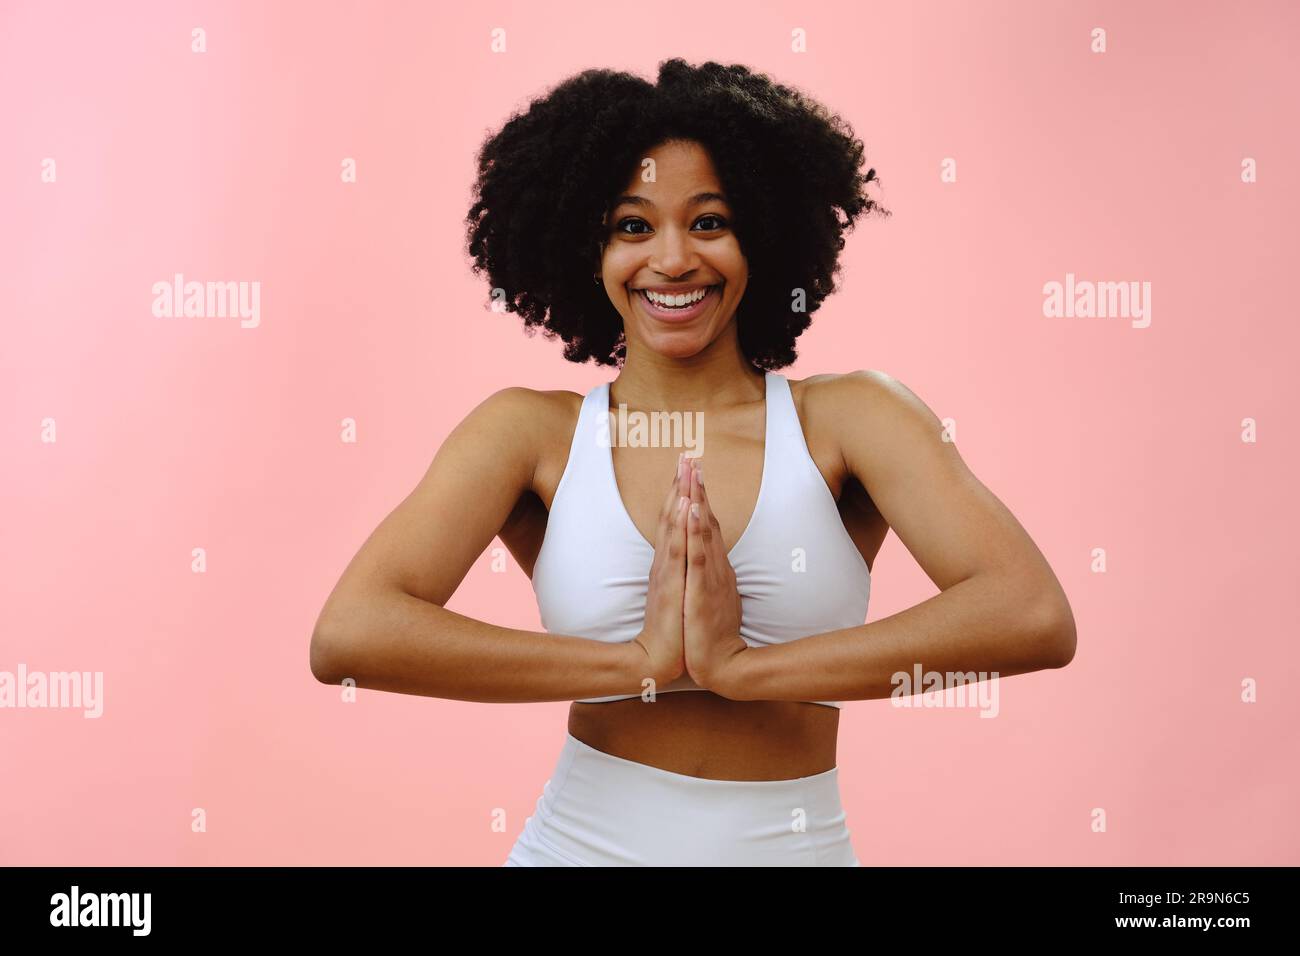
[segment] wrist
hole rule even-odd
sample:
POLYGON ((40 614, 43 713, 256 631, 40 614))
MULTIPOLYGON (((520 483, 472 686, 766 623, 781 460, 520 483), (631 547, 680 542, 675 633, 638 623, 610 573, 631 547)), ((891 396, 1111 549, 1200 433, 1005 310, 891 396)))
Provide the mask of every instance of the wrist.
POLYGON ((747 700, 746 689, 749 685, 745 675, 747 666, 752 659, 752 650, 741 638, 739 647, 714 661, 708 669, 707 680, 708 689, 725 698, 733 700, 747 700))
POLYGON ((634 690, 638 695, 645 692, 647 679, 653 682, 650 686, 657 690, 668 682, 662 668, 651 657, 648 649, 642 641, 643 636, 639 635, 632 640, 615 646, 623 650, 622 665, 623 683, 634 690))

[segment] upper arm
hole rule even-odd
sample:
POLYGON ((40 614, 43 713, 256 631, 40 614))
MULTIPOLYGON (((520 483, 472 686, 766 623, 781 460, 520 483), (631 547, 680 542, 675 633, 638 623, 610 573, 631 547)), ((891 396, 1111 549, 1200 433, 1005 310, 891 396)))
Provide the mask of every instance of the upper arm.
POLYGON ((936 415, 905 385, 883 372, 865 369, 838 377, 833 385, 844 467, 862 483, 878 510, 940 591, 982 572, 1003 572, 1024 590, 1025 600, 1051 620, 1062 620, 1070 614, 1063 591, 1044 556, 1011 512, 971 473, 936 415))
POLYGON ((501 529, 521 494, 530 489, 537 461, 537 421, 546 398, 528 389, 515 387, 498 390, 473 409, 445 439, 419 483, 374 530, 347 567, 321 613, 317 628, 343 628, 363 610, 348 598, 373 594, 377 590, 399 590, 441 606, 450 598, 471 567, 501 529))

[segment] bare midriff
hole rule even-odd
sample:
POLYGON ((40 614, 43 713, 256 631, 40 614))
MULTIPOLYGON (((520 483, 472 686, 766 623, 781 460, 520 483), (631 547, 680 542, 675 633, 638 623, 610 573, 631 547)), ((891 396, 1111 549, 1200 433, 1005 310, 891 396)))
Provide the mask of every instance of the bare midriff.
POLYGON ((658 693, 652 702, 637 698, 595 703, 574 702, 569 710, 568 733, 591 747, 619 757, 680 774, 719 780, 780 780, 814 775, 835 768, 840 709, 808 702, 731 700, 705 690, 658 693))

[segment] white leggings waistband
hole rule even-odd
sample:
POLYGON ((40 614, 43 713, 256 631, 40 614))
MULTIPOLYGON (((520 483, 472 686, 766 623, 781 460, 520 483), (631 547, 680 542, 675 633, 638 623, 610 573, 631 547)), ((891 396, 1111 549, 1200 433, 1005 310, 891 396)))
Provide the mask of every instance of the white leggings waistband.
POLYGON ((504 866, 858 866, 840 799, 837 767, 808 777, 781 780, 740 781, 699 778, 646 765, 597 750, 568 733, 556 765, 504 866))

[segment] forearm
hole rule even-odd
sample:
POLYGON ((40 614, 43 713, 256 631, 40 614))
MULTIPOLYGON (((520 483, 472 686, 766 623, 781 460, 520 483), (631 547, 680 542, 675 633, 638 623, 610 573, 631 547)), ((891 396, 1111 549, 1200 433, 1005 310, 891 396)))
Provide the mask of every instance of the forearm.
POLYGON ((1067 607, 1053 596, 1028 598, 1022 585, 1017 595, 1013 580, 1005 576, 978 574, 917 605, 879 621, 816 635, 785 644, 748 648, 732 657, 717 682, 719 694, 736 700, 847 700, 888 698, 894 693, 899 673, 911 677, 918 665, 923 672, 975 674, 979 680, 1061 666, 1073 654, 1074 626, 1067 607))
MULTIPOLYGON (((521 702, 554 701, 624 694, 640 694, 647 658, 640 643, 608 643, 584 638, 501 627, 470 618, 397 590, 364 601, 364 614, 354 614, 354 624, 322 624, 312 638, 312 670, 322 682, 336 684, 350 677, 357 686, 393 692, 480 702, 521 702)), ((358 598, 351 598, 351 607, 358 607, 358 598)))

